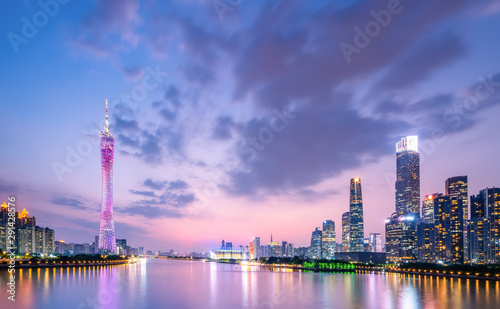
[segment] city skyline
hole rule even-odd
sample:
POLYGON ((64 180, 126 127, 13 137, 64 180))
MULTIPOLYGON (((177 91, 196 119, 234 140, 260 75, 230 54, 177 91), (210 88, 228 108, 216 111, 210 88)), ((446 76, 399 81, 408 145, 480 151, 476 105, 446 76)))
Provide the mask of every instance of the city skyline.
MULTIPOLYGON (((493 1, 475 4, 458 1, 451 4, 433 3, 401 3, 401 12, 362 48, 355 47, 358 35, 354 28, 364 29, 367 23, 378 21, 370 11, 379 12, 388 8, 372 3, 339 4, 335 3, 266 4, 243 2, 221 18, 212 5, 193 1, 167 4, 155 10, 143 3, 131 0, 122 2, 66 3, 25 43, 15 45, 6 37, 0 44, 5 53, 0 63, 4 69, 0 110, 8 134, 2 134, 0 195, 17 197, 19 210, 26 208, 61 239, 77 243, 90 243, 98 233, 101 208, 101 172, 99 134, 105 122, 101 108, 106 97, 110 103, 110 129, 116 138, 114 156, 114 207, 116 238, 155 250, 204 251, 229 236, 234 244, 248 244, 253 237, 274 234, 275 239, 292 241, 296 247, 309 245, 312 230, 326 220, 336 221, 336 241, 341 242, 342 214, 349 210, 349 178, 363 179, 364 239, 374 232, 385 236, 384 222, 394 211, 394 185, 397 177, 393 146, 404 136, 419 136, 420 160, 420 202, 432 193, 447 193, 446 179, 467 175, 469 196, 500 184, 496 141, 499 130, 500 67, 495 61, 500 44, 494 31, 500 27, 499 8, 493 1), (345 57, 341 47, 344 42, 360 50, 345 57), (346 24, 339 24, 338 14, 349 17, 346 24)), ((23 25, 42 9, 36 2, 13 3, 0 22, 7 34, 23 35, 23 25)))

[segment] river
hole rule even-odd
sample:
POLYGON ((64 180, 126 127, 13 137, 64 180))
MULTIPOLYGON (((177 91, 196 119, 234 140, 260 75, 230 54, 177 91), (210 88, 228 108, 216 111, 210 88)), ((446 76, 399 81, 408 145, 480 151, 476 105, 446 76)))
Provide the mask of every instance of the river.
POLYGON ((258 267, 193 261, 148 259, 132 265, 53 268, 16 269, 15 290, 15 302, 8 300, 7 286, 8 274, 6 270, 0 270, 0 280, 2 287, 0 293, 0 308, 104 308, 108 309, 129 308, 256 308, 402 308, 406 309, 419 308, 500 308, 500 282, 494 281, 380 273, 318 273, 262 268, 258 267))

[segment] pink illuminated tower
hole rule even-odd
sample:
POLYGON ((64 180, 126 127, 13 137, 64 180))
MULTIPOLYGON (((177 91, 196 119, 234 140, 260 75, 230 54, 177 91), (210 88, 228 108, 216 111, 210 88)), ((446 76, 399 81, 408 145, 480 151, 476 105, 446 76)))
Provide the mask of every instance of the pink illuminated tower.
POLYGON ((101 212, 99 238, 98 248, 101 253, 116 253, 116 243, 113 214, 113 168, 114 146, 114 137, 109 133, 108 110, 108 105, 106 99, 106 114, 105 131, 100 131, 101 166, 102 164, 102 184, 101 207, 101 212))

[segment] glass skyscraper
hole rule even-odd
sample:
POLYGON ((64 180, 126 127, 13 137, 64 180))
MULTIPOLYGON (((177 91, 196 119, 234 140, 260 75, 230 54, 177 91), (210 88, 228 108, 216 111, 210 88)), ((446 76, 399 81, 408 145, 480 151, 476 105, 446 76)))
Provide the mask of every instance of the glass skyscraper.
POLYGON ((350 212, 346 212, 342 214, 342 252, 347 252, 349 251, 350 241, 350 212))
POLYGON ((361 186, 361 182, 360 178, 352 178, 350 185, 350 246, 349 250, 352 252, 364 252, 364 230, 363 211, 363 207, 361 186))
POLYGON ((322 231, 321 231, 318 226, 312 233, 311 239, 310 256, 311 258, 315 259, 319 259, 323 256, 321 255, 322 243, 322 231))
POLYGON ((420 214, 420 161, 418 149, 418 136, 408 136, 401 139, 396 145, 397 171, 397 175, 395 187, 396 191, 396 212, 401 215, 409 213, 420 214))
POLYGON ((452 197, 456 197, 462 199, 463 211, 463 219, 465 224, 468 219, 468 181, 467 176, 458 176, 449 178, 445 182, 445 195, 452 197))
POLYGON ((100 223, 99 241, 98 248, 101 253, 116 253, 116 241, 114 225, 113 210, 113 169, 114 147, 114 137, 109 132, 108 112, 107 99, 106 102, 106 114, 105 131, 100 131, 100 146, 101 154, 102 176, 101 212, 100 223))
POLYGON ((326 220, 323 222, 322 243, 322 255, 323 259, 334 259, 335 257, 336 242, 335 225, 334 221, 330 220, 326 220))

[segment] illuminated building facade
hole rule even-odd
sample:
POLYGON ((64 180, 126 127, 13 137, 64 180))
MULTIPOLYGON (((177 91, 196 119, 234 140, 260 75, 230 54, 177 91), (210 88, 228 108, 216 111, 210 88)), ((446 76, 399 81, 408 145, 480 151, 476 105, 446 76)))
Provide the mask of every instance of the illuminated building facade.
POLYGON ((416 231, 417 215, 413 214, 401 215, 397 213, 393 213, 391 217, 387 218, 385 223, 386 237, 386 245, 387 261, 392 263, 411 262, 415 261, 416 257, 416 231))
POLYGON ((435 224, 425 221, 417 224, 416 230, 416 234, 417 244, 416 243, 417 250, 417 254, 416 252, 418 262, 425 263, 436 263, 436 258, 435 254, 436 248, 436 231, 435 224))
POLYGON ((434 223, 435 219, 434 217, 434 213, 435 203, 437 203, 442 196, 442 194, 434 193, 435 194, 431 194, 427 195, 422 203, 422 212, 421 217, 424 222, 429 223, 434 223))
POLYGON ((100 146, 101 154, 102 176, 101 212, 100 222, 99 241, 98 248, 101 253, 116 253, 116 241, 114 225, 113 208, 113 169, 114 147, 114 137, 109 132, 108 112, 107 99, 106 101, 106 116, 105 131, 100 131, 100 146))
POLYGON ((500 188, 488 188, 480 190, 479 194, 470 198, 471 202, 471 218, 468 222, 468 233, 467 237, 468 243, 468 255, 472 264, 496 264, 500 263, 500 188))
POLYGON ((397 175, 395 187, 396 189, 396 212, 401 215, 409 213, 420 214, 420 161, 418 149, 418 136, 408 136, 401 139, 396 145, 396 155, 397 175))
POLYGON ((359 252, 364 251, 364 231, 363 208, 362 193, 361 186, 361 182, 360 178, 352 178, 350 184, 350 229, 349 238, 350 242, 349 251, 359 252))
POLYGON ((327 220, 323 222, 322 240, 322 258, 325 259, 335 259, 336 239, 335 229, 335 225, 334 221, 330 220, 327 220))
POLYGON ((436 233, 436 261, 445 264, 464 264, 464 241, 463 236, 464 232, 463 227, 463 207, 461 198, 445 196, 441 196, 435 204, 434 212, 436 233))
POLYGON ((382 242, 382 235, 379 233, 370 233, 369 242, 370 253, 371 252, 381 252, 383 251, 382 248, 383 247, 382 242))
POLYGON ((250 258, 253 259, 257 259, 261 256, 260 253, 260 237, 254 237, 251 242, 249 248, 250 258))
POLYGON ((321 231, 318 226, 312 233, 311 239, 310 254, 310 258, 316 259, 320 259, 322 256, 322 231, 321 231))
POLYGON ((350 241, 350 214, 349 212, 345 212, 342 216, 342 252, 347 252, 349 251, 350 241))

